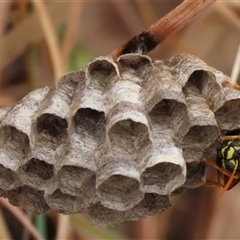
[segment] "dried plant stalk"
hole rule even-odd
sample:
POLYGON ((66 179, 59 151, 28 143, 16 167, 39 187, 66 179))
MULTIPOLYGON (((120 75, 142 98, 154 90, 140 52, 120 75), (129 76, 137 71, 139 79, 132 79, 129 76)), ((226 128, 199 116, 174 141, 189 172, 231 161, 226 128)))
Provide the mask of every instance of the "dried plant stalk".
POLYGON ((56 81, 60 76, 64 74, 64 68, 62 60, 62 56, 60 53, 59 44, 58 46, 57 36, 54 29, 52 22, 49 17, 49 15, 46 8, 45 7, 43 2, 38 0, 32 0, 34 6, 39 17, 39 18, 44 34, 48 47, 48 48, 51 58, 54 71, 54 80, 56 81))
POLYGON ((136 36, 127 42, 111 53, 111 55, 117 57, 123 54, 129 53, 133 53, 146 54, 151 51, 159 44, 171 35, 179 30, 185 26, 194 19, 197 15, 216 1, 217 0, 208 0, 190 1, 186 0, 178 6, 173 10, 158 21, 152 25, 146 30, 140 34, 136 36))

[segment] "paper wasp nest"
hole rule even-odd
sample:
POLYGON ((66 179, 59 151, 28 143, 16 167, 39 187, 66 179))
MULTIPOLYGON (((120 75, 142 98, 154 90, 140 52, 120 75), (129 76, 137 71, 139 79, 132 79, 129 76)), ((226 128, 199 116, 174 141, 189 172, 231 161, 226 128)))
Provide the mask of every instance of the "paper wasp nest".
POLYGON ((13 107, 0 110, 0 194, 8 199, 12 204, 36 213, 42 213, 51 209, 67 214, 83 212, 88 215, 92 223, 101 226, 111 226, 127 220, 135 220, 162 212, 171 206, 171 196, 187 188, 195 188, 201 186, 205 179, 205 166, 199 162, 202 155, 208 156, 215 152, 218 136, 225 131, 237 128, 240 123, 240 92, 228 86, 224 87, 222 83, 230 78, 212 68, 196 57, 189 55, 180 55, 167 60, 151 60, 147 55, 127 54, 114 60, 109 57, 99 57, 90 62, 86 68, 69 73, 62 77, 55 88, 47 87, 33 91, 13 107))

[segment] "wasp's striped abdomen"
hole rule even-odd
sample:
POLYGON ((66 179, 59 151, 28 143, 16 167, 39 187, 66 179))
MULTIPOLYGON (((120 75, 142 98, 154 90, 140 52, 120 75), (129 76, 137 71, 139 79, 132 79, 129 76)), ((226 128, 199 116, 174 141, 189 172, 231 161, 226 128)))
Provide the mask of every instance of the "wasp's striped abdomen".
MULTIPOLYGON (((232 172, 236 164, 236 162, 240 163, 240 141, 238 140, 234 140, 230 141, 223 141, 221 145, 217 150, 217 164, 222 167, 224 167, 230 171, 232 172)), ((238 164, 237 172, 240 172, 240 164, 238 164)))

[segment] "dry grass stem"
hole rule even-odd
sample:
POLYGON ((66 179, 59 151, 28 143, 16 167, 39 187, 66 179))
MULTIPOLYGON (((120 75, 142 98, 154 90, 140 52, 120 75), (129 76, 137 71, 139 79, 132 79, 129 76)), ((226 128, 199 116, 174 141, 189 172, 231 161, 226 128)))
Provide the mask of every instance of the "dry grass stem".
POLYGON ((6 20, 8 13, 11 3, 11 0, 7 1, 0 1, 0 43, 1 41, 1 40, 4 29, 6 22, 6 20))
POLYGON ((239 33, 240 31, 240 23, 238 15, 231 9, 233 8, 228 7, 228 5, 226 3, 222 2, 218 2, 214 5, 214 9, 227 21, 232 25, 230 26, 232 26, 236 28, 239 33))
POLYGON ((3 61, 4 63, 4 53, 3 49, 4 47, 3 40, 3 36, 4 30, 7 20, 7 18, 11 3, 11 1, 0 1, 0 72, 1 70, 1 66, 3 61))
POLYGON ((58 216, 57 228, 56 237, 55 239, 57 240, 60 239, 67 239, 67 238, 69 231, 70 218, 69 215, 58 214, 57 216, 58 216))
POLYGON ((23 211, 16 207, 15 207, 8 202, 8 200, 1 198, 0 199, 0 203, 8 209, 22 224, 32 235, 35 239, 43 240, 42 239, 44 238, 41 235, 34 226, 30 220, 26 216, 23 212, 23 211))
POLYGON ((153 239, 158 239, 157 228, 158 230, 157 225, 158 225, 156 220, 156 216, 152 218, 148 218, 142 219, 139 221, 139 230, 137 234, 138 234, 137 238, 138 240, 153 239))
POLYGON ((146 1, 142 1, 134 0, 135 3, 143 20, 143 21, 145 24, 145 26, 149 26, 150 25, 156 21, 157 21, 157 17, 156 12, 155 12, 153 7, 150 2, 146 1))
MULTIPOLYGON (((214 9, 228 22, 234 27, 236 28, 239 33, 240 30, 240 23, 239 18, 232 8, 229 7, 229 4, 222 2, 216 2, 218 3, 214 5, 214 9)), ((232 83, 236 83, 238 79, 240 68, 240 43, 239 45, 234 62, 231 74, 231 79, 232 83)))
POLYGON ((119 16, 121 20, 124 24, 128 32, 132 35, 134 35, 139 32, 144 28, 143 24, 139 16, 137 15, 135 10, 133 6, 124 1, 120 1, 110 0, 111 5, 112 5, 115 10, 117 15, 119 16), (126 17, 127 15, 127 19, 126 17))
POLYGON ((8 239, 8 240, 12 239, 11 236, 11 235, 8 229, 4 216, 2 213, 1 208, 0 211, 0 239, 8 239))
MULTIPOLYGON (((40 27, 39 21, 37 17, 37 14, 33 13, 33 14, 23 21, 17 25, 17 27, 12 30, 2 39, 0 51, 0 56, 4 56, 0 58, 0 71, 9 64, 11 63, 27 50, 27 48, 31 45, 39 43, 43 37, 43 33, 40 27), (30 33, 32 34, 25 34, 30 33)), ((67 18, 66 14, 61 13, 68 7, 68 2, 51 2, 46 5, 46 9, 47 8, 55 27, 61 23, 65 22, 66 18, 67 18)))
POLYGON ((63 64, 65 68, 66 69, 67 69, 67 65, 69 61, 69 59, 73 45, 75 37, 76 29, 79 24, 79 17, 81 13, 83 5, 83 2, 79 1, 75 2, 75 1, 69 3, 68 16, 66 26, 66 31, 62 45, 62 50, 61 48, 62 54, 63 64))
POLYGON ((54 82, 56 83, 57 79, 62 75, 64 74, 65 70, 63 66, 62 60, 62 56, 61 56, 57 38, 53 24, 49 16, 49 14, 43 2, 38 0, 32 0, 32 2, 36 10, 37 14, 38 14, 42 29, 43 29, 44 37, 46 41, 48 48, 53 68, 54 76, 54 82))
POLYGON ((232 67, 231 79, 232 83, 236 83, 237 82, 240 70, 240 44, 239 44, 236 56, 234 62, 233 69, 232 67))

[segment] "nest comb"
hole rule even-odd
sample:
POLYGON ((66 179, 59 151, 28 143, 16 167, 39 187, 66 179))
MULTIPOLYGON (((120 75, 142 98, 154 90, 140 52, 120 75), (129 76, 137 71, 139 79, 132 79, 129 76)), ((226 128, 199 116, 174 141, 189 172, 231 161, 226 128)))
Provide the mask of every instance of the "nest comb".
POLYGON ((208 156, 215 152, 217 140, 220 134, 237 128, 240 123, 240 92, 230 87, 223 87, 223 82, 230 80, 227 76, 209 66, 193 55, 179 55, 167 60, 153 60, 147 56, 135 54, 127 54, 115 59, 108 57, 99 57, 90 62, 86 68, 68 73, 60 79, 56 87, 46 87, 33 91, 14 106, 0 110, 0 195, 9 199, 10 203, 36 213, 42 213, 51 209, 67 214, 86 213, 93 224, 104 227, 115 225, 123 221, 135 220, 162 212, 171 206, 171 197, 185 189, 200 187, 205 182, 205 165, 199 162, 202 155, 208 156))

